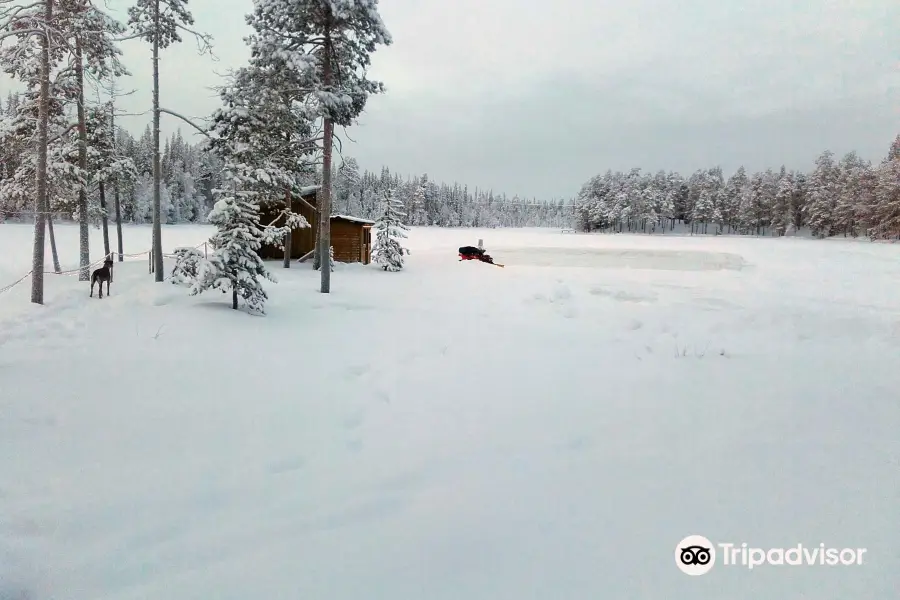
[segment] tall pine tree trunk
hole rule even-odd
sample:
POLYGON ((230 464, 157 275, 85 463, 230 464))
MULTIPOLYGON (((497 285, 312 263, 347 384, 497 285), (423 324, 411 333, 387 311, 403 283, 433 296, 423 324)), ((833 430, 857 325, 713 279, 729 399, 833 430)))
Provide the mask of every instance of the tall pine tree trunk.
MULTIPOLYGON (((328 259, 331 242, 330 220, 331 212, 331 166, 332 159, 334 123, 330 117, 326 115, 324 122, 323 159, 323 175, 321 193, 319 203, 320 233, 319 249, 321 280, 321 293, 330 293, 330 285, 331 265, 328 259)), ((332 46, 330 29, 326 28, 324 48, 323 83, 326 89, 330 91, 332 80, 332 46)))
POLYGON ((45 218, 48 207, 47 166, 48 158, 48 124, 49 102, 50 67, 49 29, 53 18, 53 0, 45 0, 44 9, 44 31, 40 38, 41 59, 40 64, 40 82, 37 133, 38 154, 37 158, 35 224, 33 250, 31 303, 43 304, 44 281, 45 218))
POLYGON ((102 228, 104 247, 105 256, 109 258, 110 252, 107 207, 105 192, 105 186, 104 181, 100 180, 99 183, 99 198, 101 210, 102 228))
MULTIPOLYGON (((87 138, 85 118, 84 79, 81 40, 76 35, 75 44, 75 70, 77 90, 78 148, 78 162, 82 178, 87 179, 87 138)), ((79 244, 80 248, 79 257, 79 281, 88 281, 90 277, 89 223, 88 216, 88 205, 86 184, 84 180, 78 192, 79 232, 79 244)))
POLYGON ((154 146, 153 161, 153 204, 152 211, 153 215, 152 236, 152 261, 154 266, 155 282, 164 282, 163 253, 161 243, 161 198, 160 137, 159 84, 159 46, 160 24, 160 0, 154 0, 154 31, 152 56, 153 68, 153 142, 154 146))
MULTIPOLYGON (((290 268, 292 249, 293 229, 289 228, 283 239, 284 247, 284 251, 283 268, 290 268)), ((291 212, 292 204, 291 192, 289 188, 286 192, 286 222, 291 212)))
MULTIPOLYGON (((123 249, 122 226, 121 213, 120 196, 119 179, 117 175, 114 180, 114 203, 115 217, 117 232, 117 247, 118 261, 123 262, 123 249)), ((111 130, 113 138, 113 144, 116 145, 116 137, 114 108, 111 104, 111 130)))
POLYGON ((117 234, 117 247, 118 261, 123 262, 123 243, 122 228, 121 209, 119 187, 117 180, 114 185, 114 204, 117 234))
POLYGON ((55 273, 61 273, 61 267, 59 261, 53 226, 52 220, 52 216, 48 211, 47 218, 47 227, 51 248, 51 252, 55 273))

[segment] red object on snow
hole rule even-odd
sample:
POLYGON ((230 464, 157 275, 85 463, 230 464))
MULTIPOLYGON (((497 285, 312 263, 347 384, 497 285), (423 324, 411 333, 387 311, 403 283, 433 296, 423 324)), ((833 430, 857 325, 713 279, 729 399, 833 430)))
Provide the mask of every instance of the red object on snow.
POLYGON ((490 255, 486 254, 484 250, 482 249, 470 246, 459 247, 459 253, 460 261, 465 260, 477 260, 500 267, 504 266, 496 263, 495 263, 490 255))

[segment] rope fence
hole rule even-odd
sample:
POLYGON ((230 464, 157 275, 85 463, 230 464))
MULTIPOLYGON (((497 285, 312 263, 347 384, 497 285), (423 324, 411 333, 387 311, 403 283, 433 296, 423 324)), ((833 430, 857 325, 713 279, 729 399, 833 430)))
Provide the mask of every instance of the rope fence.
MULTIPOLYGON (((153 254, 152 249, 136 253, 118 255, 114 250, 91 264, 85 266, 63 271, 48 270, 43 273, 48 274, 70 276, 92 268, 104 263, 107 259, 115 261, 116 256, 120 256, 120 263, 122 258, 136 258, 147 254, 149 273, 154 273, 153 254)), ((31 270, 17 280, 10 284, 0 287, 0 295, 4 294, 23 282, 33 274, 35 270, 31 270)), ((208 242, 204 241, 191 248, 195 250, 203 247, 204 251, 204 257, 208 259, 208 242)), ((169 254, 163 253, 164 258, 176 258, 177 254, 169 254)))

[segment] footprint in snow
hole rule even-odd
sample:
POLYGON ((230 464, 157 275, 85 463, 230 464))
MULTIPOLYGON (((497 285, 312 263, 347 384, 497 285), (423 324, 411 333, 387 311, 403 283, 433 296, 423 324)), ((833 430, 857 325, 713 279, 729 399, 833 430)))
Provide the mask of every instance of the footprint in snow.
POLYGON ((353 365, 348 368, 348 372, 351 376, 356 377, 360 377, 369 372, 371 368, 369 364, 361 364, 357 365, 353 365))
POLYGON ((277 475, 300 470, 306 466, 306 460, 302 457, 289 457, 272 463, 269 465, 268 470, 270 474, 277 475))
POLYGON ((343 420, 343 425, 345 429, 354 429, 359 427, 364 421, 364 413, 360 411, 347 416, 343 420))

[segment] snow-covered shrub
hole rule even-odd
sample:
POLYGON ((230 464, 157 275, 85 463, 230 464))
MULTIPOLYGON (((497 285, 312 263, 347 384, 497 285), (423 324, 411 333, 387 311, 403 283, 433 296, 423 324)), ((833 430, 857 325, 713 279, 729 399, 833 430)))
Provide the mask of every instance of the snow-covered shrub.
POLYGON ((192 285, 197 279, 199 271, 203 261, 205 260, 203 254, 198 250, 194 248, 181 248, 175 249, 176 263, 172 273, 170 279, 173 284, 185 285, 192 285))
POLYGON ((376 233, 376 238, 372 253, 373 261, 387 271, 398 271, 404 267, 404 254, 409 254, 409 250, 401 245, 399 240, 407 237, 406 232, 410 229, 404 225, 401 220, 405 215, 402 209, 402 202, 395 197, 392 189, 386 189, 384 193, 385 199, 385 210, 374 226, 376 233))

